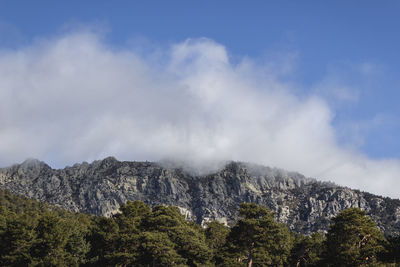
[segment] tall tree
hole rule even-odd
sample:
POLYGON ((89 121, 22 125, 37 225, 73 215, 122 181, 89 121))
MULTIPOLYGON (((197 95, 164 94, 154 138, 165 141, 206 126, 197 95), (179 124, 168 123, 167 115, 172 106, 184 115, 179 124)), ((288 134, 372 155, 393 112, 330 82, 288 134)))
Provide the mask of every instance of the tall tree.
POLYGON ((113 261, 115 261, 115 255, 119 249, 119 244, 118 240, 119 232, 118 224, 116 223, 114 218, 99 217, 93 219, 94 225, 88 238, 91 245, 91 249, 88 254, 88 266, 108 266, 113 265, 113 261))
POLYGON ((327 234, 327 256, 326 258, 328 266, 356 266, 374 264, 377 260, 377 256, 384 251, 385 240, 382 233, 378 229, 375 223, 367 216, 365 211, 357 208, 351 208, 343 211, 334 218, 327 234))
POLYGON ((226 239, 229 234, 230 230, 230 228, 221 223, 220 223, 216 221, 212 221, 208 223, 207 222, 207 227, 205 231, 206 240, 208 247, 212 250, 213 256, 213 262, 217 265, 222 263, 223 261, 223 251, 224 247, 226 244, 226 239))
POLYGON ((66 265, 66 262, 64 262, 65 254, 64 247, 66 243, 69 234, 69 230, 64 220, 56 215, 49 212, 41 216, 35 229, 37 236, 35 243, 33 246, 32 251, 36 265, 49 266, 66 265))
POLYGON ((187 259, 184 259, 176 250, 176 245, 172 242, 167 234, 162 232, 152 231, 154 232, 143 232, 140 236, 140 248, 141 256, 138 261, 138 265, 155 267, 158 266, 186 266, 187 259))
POLYGON ((154 207, 151 215, 145 223, 147 231, 165 233, 173 244, 176 251, 181 257, 187 260, 187 265, 192 266, 206 266, 210 264, 212 254, 206 243, 205 236, 202 228, 197 224, 187 221, 183 215, 182 215, 177 207, 159 206, 154 207))
POLYGON ((100 256, 97 265, 104 265, 129 266, 136 265, 139 258, 140 235, 143 230, 143 222, 151 213, 150 207, 141 201, 129 201, 120 206, 120 213, 116 214, 112 219, 103 219, 98 221, 97 232, 92 239, 99 240, 101 245, 96 246, 97 251, 103 251, 103 257, 96 253, 94 253, 100 256), (107 247, 107 251, 103 250, 107 247))
POLYGON ((0 266, 28 266, 32 261, 31 250, 37 235, 35 231, 35 227, 37 223, 37 214, 32 212, 25 214, 16 214, 13 212, 6 212, 1 214, 6 216, 0 227, 0 266))
POLYGON ((398 265, 400 264, 400 235, 396 235, 398 236, 389 236, 387 239, 388 242, 386 247, 387 251, 387 252, 382 255, 381 255, 384 261, 385 260, 387 262, 391 262, 398 265))
POLYGON ((301 267, 312 266, 322 266, 322 259, 325 252, 325 235, 318 233, 314 233, 310 236, 306 236, 300 235, 296 236, 294 244, 292 249, 291 262, 291 266, 301 267))
POLYGON ((224 259, 224 265, 241 266, 244 262, 249 267, 253 265, 260 266, 282 266, 287 264, 293 241, 293 237, 286 226, 275 221, 273 213, 265 207, 252 203, 241 203, 239 210, 241 218, 232 229, 227 239, 227 250, 224 259))

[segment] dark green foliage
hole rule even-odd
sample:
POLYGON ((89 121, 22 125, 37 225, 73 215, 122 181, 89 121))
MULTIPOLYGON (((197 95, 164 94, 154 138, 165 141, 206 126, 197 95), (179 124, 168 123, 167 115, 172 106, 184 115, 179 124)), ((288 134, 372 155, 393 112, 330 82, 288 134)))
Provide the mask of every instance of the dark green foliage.
POLYGON ((12 194, 10 191, 6 190, 0 190, 0 206, 5 210, 16 213, 16 214, 20 214, 28 212, 33 211, 36 213, 40 213, 46 211, 49 207, 47 204, 43 203, 23 197, 12 194))
POLYGON ((310 236, 306 236, 300 235, 296 236, 294 244, 292 249, 292 253, 290 261, 292 266, 319 266, 323 265, 322 261, 325 253, 325 248, 324 243, 326 239, 325 236, 319 233, 315 233, 310 236))
POLYGON ((91 245, 91 249, 88 254, 88 265, 101 266, 106 266, 110 264, 114 257, 114 252, 116 250, 118 243, 118 233, 119 231, 117 223, 112 218, 99 217, 101 218, 94 218, 94 226, 91 233, 88 238, 91 245))
POLYGON ((143 221, 151 212, 150 207, 141 202, 137 201, 133 202, 129 201, 120 207, 120 213, 111 218, 95 218, 95 225, 89 238, 92 244, 92 248, 89 254, 91 264, 95 266, 124 265, 133 265, 138 261, 139 257, 140 234, 142 230, 143 221))
POLYGON ((242 217, 232 229, 227 239, 226 254, 224 261, 225 266, 243 265, 252 266, 282 266, 287 264, 293 240, 293 237, 286 226, 275 221, 273 213, 265 207, 249 203, 244 203, 240 205, 239 212, 242 217))
POLYGON ((120 209, 121 213, 114 216, 117 220, 126 219, 135 221, 135 225, 140 225, 141 220, 145 217, 149 215, 151 211, 150 207, 144 203, 140 201, 136 201, 132 202, 133 201, 127 201, 127 203, 121 205, 120 209))
POLYGON ((186 221, 184 217, 176 207, 158 206, 152 209, 140 201, 128 202, 120 207, 121 213, 117 214, 113 217, 108 219, 104 218, 97 219, 90 238, 93 245, 90 254, 91 259, 90 264, 94 266, 107 266, 111 265, 118 266, 177 266, 181 265, 190 266, 204 266, 209 264, 212 255, 210 250, 206 243, 203 229, 196 224, 186 221))
POLYGON ((190 266, 208 265, 210 260, 211 260, 212 254, 206 243, 203 229, 197 225, 189 222, 185 220, 184 216, 180 213, 178 208, 174 207, 161 206, 153 207, 153 212, 146 222, 147 230, 165 233, 174 244, 177 253, 187 260, 187 264, 190 266))
POLYGON ((139 256, 138 249, 140 244, 139 235, 142 231, 141 227, 144 221, 151 212, 150 208, 142 202, 137 201, 133 202, 129 201, 127 203, 122 205, 120 209, 121 213, 114 216, 114 219, 118 227, 118 232, 114 236, 115 240, 114 243, 114 249, 108 252, 108 257, 114 265, 131 265, 137 262, 139 256))
POLYGON ((0 233, 0 266, 25 266, 32 262, 31 249, 35 241, 36 235, 34 230, 37 222, 37 219, 34 214, 16 214, 12 212, 8 212, 6 213, 2 213, 5 223, 1 226, 0 233))
POLYGON ((141 252, 141 257, 137 260, 137 265, 150 266, 186 266, 187 259, 183 258, 176 250, 176 244, 174 244, 166 233, 153 231, 155 232, 145 232, 140 235, 140 245, 139 249, 141 252))
POLYGON ((89 216, 84 214, 70 212, 42 203, 14 195, 7 191, 0 191, 0 266, 367 266, 394 266, 400 262, 400 237, 391 237, 386 240, 369 217, 360 209, 348 209, 339 214, 333 221, 326 236, 316 233, 308 237, 298 235, 295 239, 286 226, 275 221, 275 215, 265 207, 248 203, 241 204, 239 210, 241 218, 230 228, 218 222, 209 222, 205 229, 194 223, 186 220, 177 207, 157 206, 152 208, 140 201, 128 202, 120 206, 120 212, 110 218, 89 216))
POLYGON ((357 266, 371 264, 375 264, 377 260, 377 256, 384 251, 385 240, 382 233, 378 229, 375 223, 367 216, 365 212, 357 208, 352 208, 343 211, 333 219, 333 223, 330 227, 327 236, 327 250, 326 263, 330 266, 357 266))
POLYGON ((36 239, 32 247, 32 254, 34 258, 33 262, 41 266, 77 266, 80 264, 85 262, 85 256, 89 249, 89 245, 85 240, 87 229, 84 224, 77 223, 76 221, 62 217, 57 214, 49 212, 50 213, 43 214, 35 227, 36 239))
POLYGON ((211 250, 213 254, 213 263, 217 264, 217 265, 222 263, 223 261, 223 255, 222 257, 224 247, 226 243, 226 239, 229 234, 230 230, 230 228, 229 228, 223 224, 215 221, 212 221, 207 224, 207 227, 205 231, 206 241, 208 246, 211 250))
POLYGON ((87 215, 80 214, 76 214, 59 209, 31 200, 13 195, 9 192, 5 191, 0 191, 0 205, 1 210, 0 217, 0 266, 77 266, 86 262, 86 255, 90 247, 89 243, 86 239, 89 227, 91 223, 87 215))
POLYGON ((387 238, 386 249, 386 251, 380 255, 381 260, 392 263, 396 264, 400 264, 400 235, 396 236, 391 236, 387 238))

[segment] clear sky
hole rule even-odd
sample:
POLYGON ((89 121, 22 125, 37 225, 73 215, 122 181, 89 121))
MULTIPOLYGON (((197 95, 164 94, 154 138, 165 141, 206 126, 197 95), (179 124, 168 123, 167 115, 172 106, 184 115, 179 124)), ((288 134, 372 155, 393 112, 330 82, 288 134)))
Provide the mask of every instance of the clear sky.
MULTIPOLYGON (((321 100, 329 111, 328 126, 332 128, 329 133, 339 149, 346 149, 370 160, 392 160, 397 162, 400 158, 400 109, 398 103, 400 99, 400 1, 195 1, 14 1, 0 0, 0 49, 3 55, 13 55, 40 47, 39 43, 44 40, 51 40, 56 43, 74 32, 95 31, 95 36, 102 35, 93 45, 107 46, 106 51, 141 51, 141 56, 148 58, 157 51, 164 55, 168 47, 184 43, 189 37, 196 41, 205 36, 214 46, 221 46, 227 54, 229 63, 235 66, 248 59, 256 66, 265 67, 279 85, 284 86, 290 96, 301 102, 316 97, 321 100)), ((56 153, 50 149, 46 152, 33 154, 38 156, 56 153)), ((260 84, 255 91, 268 90, 260 84)), ((158 61, 168 61, 162 56, 157 56, 158 61)), ((317 175, 320 173, 311 171, 308 175, 317 175)), ((282 167, 296 167, 290 164, 282 167)))

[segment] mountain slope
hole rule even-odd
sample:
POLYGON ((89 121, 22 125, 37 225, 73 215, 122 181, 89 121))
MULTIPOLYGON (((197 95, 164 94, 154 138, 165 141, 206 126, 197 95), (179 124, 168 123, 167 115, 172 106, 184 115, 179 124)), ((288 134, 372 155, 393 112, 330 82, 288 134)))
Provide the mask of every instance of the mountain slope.
POLYGON ((56 170, 37 160, 28 160, 23 163, 0 169, 0 188, 9 190, 14 193, 55 204, 73 211, 80 211, 97 215, 109 216, 117 211, 120 204, 129 200, 141 200, 151 205, 162 204, 179 206, 188 219, 203 223, 209 220, 232 221, 237 217, 236 211, 240 202, 254 202, 265 205, 276 212, 278 220, 287 224, 292 230, 306 234, 316 231, 327 230, 330 218, 345 208, 356 207, 366 210, 371 217, 387 235, 398 233, 400 229, 400 201, 375 195, 306 178, 299 174, 260 166, 234 162, 228 164, 219 172, 204 176, 193 176, 179 169, 163 167, 157 163, 145 162, 121 162, 112 157, 89 164, 84 163, 56 170))

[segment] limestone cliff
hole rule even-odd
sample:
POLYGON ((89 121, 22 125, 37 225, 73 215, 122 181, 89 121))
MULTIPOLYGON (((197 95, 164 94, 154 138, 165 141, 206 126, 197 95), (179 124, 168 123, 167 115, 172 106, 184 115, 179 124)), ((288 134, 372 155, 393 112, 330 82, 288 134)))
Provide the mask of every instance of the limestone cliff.
POLYGON ((120 204, 129 200, 141 200, 152 205, 162 204, 178 206, 186 217, 199 223, 204 223, 211 219, 229 223, 237 218, 236 209, 241 202, 254 202, 265 205, 276 212, 277 219, 286 224, 294 231, 308 234, 315 231, 326 231, 331 217, 346 208, 359 207, 365 210, 386 234, 398 233, 400 229, 400 201, 371 194, 307 178, 300 174, 261 166, 234 162, 227 164, 220 172, 202 176, 191 175, 178 168, 168 168, 152 162, 121 162, 111 157, 90 164, 84 163, 56 170, 37 160, 32 159, 10 167, 0 169, 0 189, 8 189, 14 193, 51 203, 73 211, 79 211, 92 214, 110 216, 118 210, 120 204))

